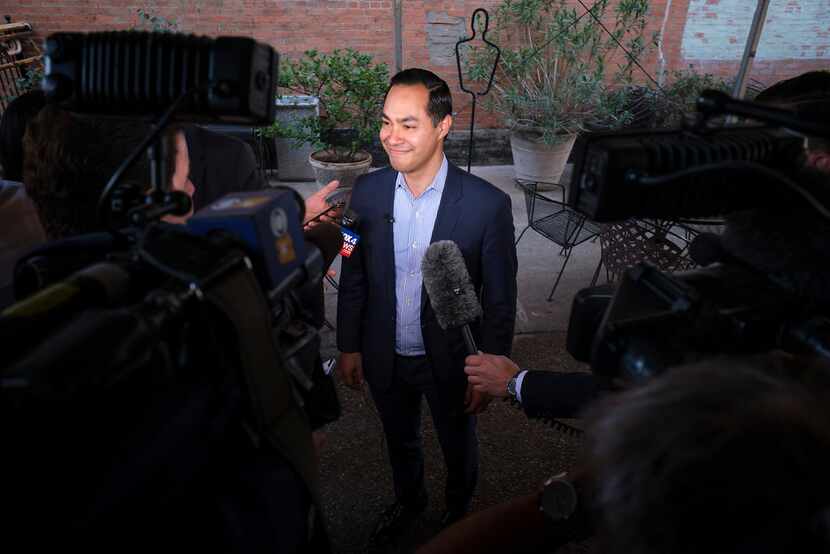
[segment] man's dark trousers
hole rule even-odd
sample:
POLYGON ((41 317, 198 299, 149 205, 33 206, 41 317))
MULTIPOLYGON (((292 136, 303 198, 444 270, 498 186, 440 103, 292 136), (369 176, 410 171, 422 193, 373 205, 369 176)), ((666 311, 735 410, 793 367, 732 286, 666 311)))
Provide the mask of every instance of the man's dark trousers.
POLYGON ((462 513, 468 511, 478 475, 478 446, 476 434, 476 417, 463 412, 463 404, 449 395, 440 382, 436 382, 432 366, 427 356, 406 357, 395 355, 394 374, 390 387, 382 389, 369 386, 383 423, 392 470, 396 499, 408 507, 419 508, 426 503, 426 491, 424 483, 424 461, 421 431, 421 417, 422 399, 426 397, 447 468, 446 495, 446 506, 448 510, 462 513))

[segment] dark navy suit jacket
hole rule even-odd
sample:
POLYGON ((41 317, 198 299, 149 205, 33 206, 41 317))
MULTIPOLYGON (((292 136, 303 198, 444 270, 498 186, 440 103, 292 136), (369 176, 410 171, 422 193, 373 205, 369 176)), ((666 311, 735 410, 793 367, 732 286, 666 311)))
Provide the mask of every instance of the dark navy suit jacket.
MULTIPOLYGON (((349 206, 362 217, 358 229, 360 240, 351 257, 343 259, 338 298, 337 341, 340 352, 362 352, 364 375, 371 386, 385 388, 391 384, 394 359, 396 316, 394 248, 392 219, 397 172, 390 167, 360 177, 354 187, 349 206)), ((481 301, 484 316, 471 327, 479 350, 491 353, 510 355, 516 311, 516 277, 517 265, 510 197, 489 183, 450 164, 433 231, 431 241, 451 240, 457 243, 464 257, 469 274, 481 301)), ((463 369, 466 353, 460 330, 441 330, 425 291, 422 287, 421 325, 426 353, 430 360, 438 382, 453 382, 451 389, 460 395, 457 399, 462 402, 467 379, 463 369)))

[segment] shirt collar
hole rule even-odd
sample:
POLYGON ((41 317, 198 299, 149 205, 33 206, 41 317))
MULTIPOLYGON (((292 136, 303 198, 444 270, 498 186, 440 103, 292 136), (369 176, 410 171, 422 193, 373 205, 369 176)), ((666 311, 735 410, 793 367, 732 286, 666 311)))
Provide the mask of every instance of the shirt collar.
MULTIPOLYGON (((448 162, 446 156, 442 154, 442 163, 431 184, 425 189, 424 194, 433 188, 438 194, 442 194, 445 186, 448 169, 448 162)), ((406 184, 404 176, 402 173, 398 172, 396 182, 396 188, 402 188, 408 192, 410 192, 406 184)))

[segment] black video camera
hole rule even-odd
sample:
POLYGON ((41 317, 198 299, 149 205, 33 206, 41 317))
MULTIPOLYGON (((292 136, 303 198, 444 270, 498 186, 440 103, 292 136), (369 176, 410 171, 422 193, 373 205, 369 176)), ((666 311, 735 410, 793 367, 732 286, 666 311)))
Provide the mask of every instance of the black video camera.
POLYGON ((321 251, 303 238, 304 201, 290 189, 228 194, 191 217, 186 227, 164 223, 162 216, 189 213, 190 200, 168 190, 161 133, 170 120, 264 124, 273 122, 278 56, 271 47, 242 37, 205 38, 164 32, 59 33, 46 39, 46 98, 70 110, 94 115, 156 120, 154 130, 112 176, 98 202, 102 232, 46 244, 19 261, 15 286, 19 301, 1 313, 0 418, 7 451, 2 473, 16 476, 4 495, 5 513, 16 512, 8 523, 30 541, 34 525, 47 527, 39 539, 48 545, 51 537, 109 550, 152 545, 160 537, 186 549, 291 549, 291 536, 314 537, 312 550, 328 550, 320 514, 311 534, 308 505, 319 505, 311 429, 337 419, 340 407, 331 379, 324 375, 319 353, 319 337, 302 299, 304 289, 318 287, 324 271, 321 251), (147 151, 151 160, 150 188, 120 183, 121 175, 147 151), (252 515, 242 501, 259 502, 263 514, 252 515))
POLYGON ((722 235, 700 234, 690 243, 690 256, 701 268, 671 275, 643 262, 626 271, 615 286, 607 285, 580 290, 574 301, 568 331, 567 350, 578 360, 590 363, 593 373, 623 386, 651 378, 674 366, 722 354, 750 354, 774 349, 830 357, 830 274, 826 263, 830 241, 830 176, 804 166, 804 137, 830 137, 830 125, 786 110, 733 99, 721 93, 706 90, 697 103, 703 115, 697 127, 675 130, 587 133, 578 140, 573 156, 574 170, 568 193, 570 205, 598 223, 612 223, 627 220, 694 224, 696 218, 724 217, 725 229, 722 235), (709 117, 728 113, 762 121, 766 125, 714 128, 705 125, 709 117))

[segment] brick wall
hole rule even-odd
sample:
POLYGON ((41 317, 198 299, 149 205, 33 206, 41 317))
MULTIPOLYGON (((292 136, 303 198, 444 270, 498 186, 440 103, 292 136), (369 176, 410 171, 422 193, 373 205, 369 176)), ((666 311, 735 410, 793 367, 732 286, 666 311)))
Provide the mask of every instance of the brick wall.
MULTIPOLYGON (((768 85, 809 70, 830 69, 830 0, 771 0, 750 77, 768 85)), ((738 68, 755 10, 755 2, 747 0, 687 0, 677 3, 677 9, 685 14, 683 31, 679 38, 679 63, 693 65, 700 70, 727 76, 733 76, 738 68)))
MULTIPOLYGON (((15 21, 28 20, 43 35, 56 31, 86 31, 133 27, 140 24, 139 9, 175 21, 181 31, 212 35, 248 35, 271 44, 283 55, 297 55, 309 47, 327 51, 337 47, 350 47, 371 53, 394 69, 394 1, 388 0, 0 0, 0 15, 10 15, 15 21)), ((726 76, 735 75, 752 17, 754 2, 750 0, 652 0, 652 12, 649 30, 663 30, 662 46, 644 65, 652 75, 689 66, 726 76)), ((772 0, 762 41, 752 76, 768 84, 807 70, 830 67, 830 0, 772 0)), ((457 121, 456 129, 467 129, 470 97, 459 91, 454 58, 454 44, 458 37, 469 32, 469 17, 478 6, 494 10, 500 0, 403 0, 403 65, 428 67, 448 80, 454 92, 457 121)), ((498 125, 497 119, 482 113, 476 124, 486 126, 498 125)))

